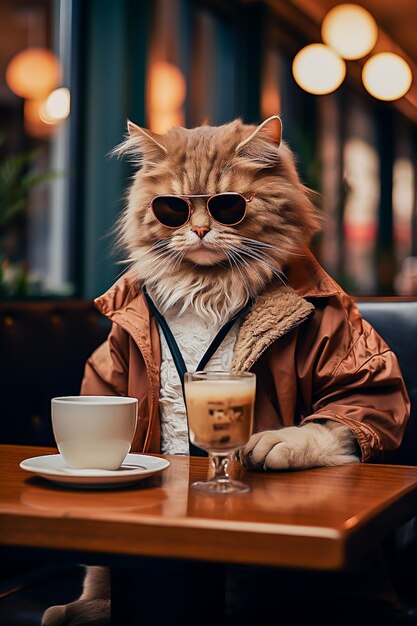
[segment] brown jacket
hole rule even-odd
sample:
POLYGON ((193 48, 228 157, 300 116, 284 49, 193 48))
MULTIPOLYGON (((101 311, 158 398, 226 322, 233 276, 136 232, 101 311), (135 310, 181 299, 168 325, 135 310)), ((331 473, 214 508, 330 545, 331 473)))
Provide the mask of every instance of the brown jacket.
MULTIPOLYGON (((276 284, 258 297, 252 309, 243 320, 235 347, 232 368, 236 371, 252 370, 258 375, 255 412, 255 430, 259 431, 300 424, 313 419, 330 419, 338 421, 349 427, 358 440, 364 461, 400 445, 409 410, 409 400, 395 355, 375 331, 361 316, 353 301, 324 271, 312 255, 308 254, 287 267, 288 285, 276 284)), ((138 425, 132 449, 137 451, 160 452, 159 399, 161 352, 157 325, 147 306, 139 285, 127 273, 108 292, 95 301, 99 310, 112 320, 113 324, 107 341, 96 350, 87 362, 81 392, 85 395, 127 395, 138 398, 138 425)))

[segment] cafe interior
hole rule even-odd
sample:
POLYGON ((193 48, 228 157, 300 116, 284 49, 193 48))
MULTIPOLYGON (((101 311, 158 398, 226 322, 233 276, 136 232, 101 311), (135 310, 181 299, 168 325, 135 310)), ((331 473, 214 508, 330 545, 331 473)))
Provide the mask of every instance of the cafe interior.
MULTIPOLYGON (((257 568, 255 585, 262 586, 271 572, 280 574, 284 590, 299 584, 300 571, 310 593, 299 591, 300 605, 309 604, 330 577, 334 584, 366 557, 372 574, 380 573, 382 562, 398 599, 399 619, 375 612, 367 624, 417 624, 417 3, 413 0, 359 0, 348 4, 335 0, 0 0, 0 375, 2 484, 9 485, 0 496, 1 573, 0 586, 0 623, 9 626, 40 624, 44 610, 53 605, 65 605, 80 597, 86 565, 111 567, 111 623, 120 626, 136 624, 238 623, 220 607, 226 565, 257 568), (246 124, 258 124, 278 114, 282 122, 283 139, 295 154, 297 170, 303 183, 312 190, 322 226, 310 246, 323 269, 355 300, 362 314, 396 353, 412 405, 402 444, 387 457, 351 466, 308 469, 300 472, 244 473, 251 486, 250 495, 193 495, 186 482, 207 472, 206 458, 176 458, 166 473, 117 489, 78 489, 23 472, 18 465, 24 458, 57 452, 51 421, 51 398, 78 395, 86 359, 107 338, 111 322, 93 304, 124 272, 114 226, 125 205, 126 191, 137 166, 110 154, 127 134, 127 120, 160 135, 174 127, 218 126, 239 118, 246 124), (144 611, 134 605, 139 588, 151 601, 144 611), (379 555, 375 563, 367 553, 367 546, 379 555)), ((365 613, 373 603, 366 593, 346 623, 334 593, 332 624, 362 624, 352 616, 365 613)), ((328 623, 315 602, 310 624, 328 623)), ((280 616, 297 624, 297 611, 292 604, 280 616)), ((63 621, 56 624, 110 624, 106 621, 63 621)), ((232 470, 239 477, 242 470, 236 460, 232 470)))

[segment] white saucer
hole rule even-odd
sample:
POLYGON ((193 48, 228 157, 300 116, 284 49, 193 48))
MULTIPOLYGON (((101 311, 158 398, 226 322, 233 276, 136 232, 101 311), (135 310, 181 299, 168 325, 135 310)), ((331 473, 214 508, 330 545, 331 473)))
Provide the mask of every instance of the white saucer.
POLYGON ((138 454, 128 454, 119 470, 83 469, 72 469, 67 466, 61 454, 54 454, 29 458, 20 463, 21 468, 51 481, 79 487, 108 487, 114 485, 131 483, 151 476, 167 468, 171 464, 168 460, 154 456, 138 454))

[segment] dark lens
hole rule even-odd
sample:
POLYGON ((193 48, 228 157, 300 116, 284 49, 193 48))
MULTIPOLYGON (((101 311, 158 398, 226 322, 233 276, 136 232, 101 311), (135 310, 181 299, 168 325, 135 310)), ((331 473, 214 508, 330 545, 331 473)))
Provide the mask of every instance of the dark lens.
POLYGON ((208 201, 208 207, 213 218, 214 219, 219 222, 226 225, 232 225, 241 221, 245 215, 246 203, 244 197, 239 194, 231 193, 227 193, 214 196, 208 201))
POLYGON ((184 199, 171 196, 157 196, 152 203, 152 209, 156 219, 164 225, 173 228, 182 226, 186 223, 189 215, 189 207, 187 203, 184 199))

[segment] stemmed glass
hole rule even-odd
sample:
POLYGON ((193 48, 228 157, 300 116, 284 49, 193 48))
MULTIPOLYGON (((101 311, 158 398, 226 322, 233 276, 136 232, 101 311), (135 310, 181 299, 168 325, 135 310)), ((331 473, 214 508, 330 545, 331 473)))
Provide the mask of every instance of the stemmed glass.
POLYGON ((234 452, 245 445, 248 441, 252 432, 256 383, 255 374, 247 372, 233 373, 219 371, 185 373, 185 394, 191 443, 208 452, 214 471, 214 477, 210 480, 194 482, 191 487, 210 493, 228 494, 249 491, 250 487, 244 483, 231 479, 227 472, 227 466, 234 452))

